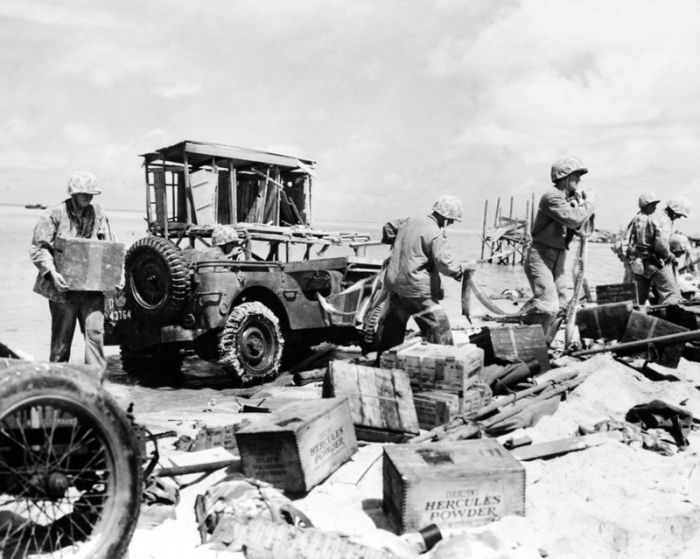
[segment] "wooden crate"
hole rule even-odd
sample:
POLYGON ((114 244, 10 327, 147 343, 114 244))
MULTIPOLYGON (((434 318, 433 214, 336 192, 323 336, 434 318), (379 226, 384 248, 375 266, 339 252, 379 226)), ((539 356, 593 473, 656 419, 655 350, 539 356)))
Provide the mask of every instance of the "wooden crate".
POLYGON ((419 434, 419 423, 413 403, 413 394, 407 372, 395 369, 382 369, 354 364, 336 360, 330 362, 323 386, 323 398, 348 396, 352 417, 358 439, 368 440, 395 440, 395 435, 419 434))
POLYGON ((596 294, 596 301, 598 305, 613 303, 625 302, 630 301, 636 304, 638 299, 637 294, 636 283, 620 283, 618 284, 597 285, 595 288, 596 294))
POLYGON ((589 338, 595 340, 601 339, 612 340, 620 340, 624 334, 627 323, 633 308, 633 302, 624 302, 596 305, 582 308, 577 310, 576 315, 576 323, 581 338, 589 338))
POLYGON ((490 329, 490 340, 495 358, 509 361, 518 360, 526 361, 530 359, 536 359, 540 364, 542 373, 550 369, 549 357, 543 329, 539 323, 532 325, 516 325, 490 329))
MULTIPOLYGON (((621 342, 629 342, 688 331, 688 329, 663 319, 648 315, 638 311, 632 311, 621 342)), ((662 365, 674 368, 678 366, 683 350, 683 343, 660 346, 655 346, 651 356, 645 346, 637 350, 629 350, 619 354, 626 355, 637 355, 641 357, 652 357, 653 361, 662 365)))
POLYGON ((389 445, 384 448, 383 461, 383 507, 385 512, 395 523, 400 533, 416 530, 433 523, 443 526, 452 525, 481 525, 507 515, 525 515, 525 468, 492 438, 416 445, 389 445))
POLYGON ((121 280, 125 248, 124 244, 92 239, 65 239, 60 237, 55 239, 54 246, 54 260, 56 268, 66 281, 70 291, 98 291, 105 292, 114 290, 121 280))
POLYGON ((446 423, 455 418, 460 413, 460 399, 458 395, 450 392, 435 390, 414 393, 413 401, 420 428, 425 429, 429 429, 446 423))
POLYGON ((481 378, 481 370, 483 366, 484 354, 483 350, 472 344, 463 344, 459 346, 452 346, 426 343, 422 342, 399 351, 397 363, 409 374, 411 385, 420 390, 440 389, 450 391, 458 394, 463 392, 472 384, 481 378))
POLYGON ((464 415, 468 415, 491 403, 493 395, 491 388, 485 382, 476 382, 465 391, 461 400, 460 413, 464 415))
POLYGON ((324 480, 351 457, 358 450, 348 398, 344 397, 314 401, 308 400, 291 402, 267 414, 256 414, 249 425, 238 430, 235 435, 244 474, 270 483, 284 490, 295 492, 306 492, 324 480))

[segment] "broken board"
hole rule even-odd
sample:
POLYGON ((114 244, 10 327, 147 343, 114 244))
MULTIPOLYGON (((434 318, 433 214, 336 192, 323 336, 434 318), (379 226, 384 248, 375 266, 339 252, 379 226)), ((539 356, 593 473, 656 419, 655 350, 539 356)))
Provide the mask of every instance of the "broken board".
POLYGON ((419 434, 419 425, 413 401, 413 394, 407 372, 394 369, 382 369, 354 364, 343 361, 335 360, 329 363, 328 371, 324 380, 323 398, 345 396, 349 398, 351 413, 357 436, 361 440, 384 441, 402 440, 406 435, 419 434))

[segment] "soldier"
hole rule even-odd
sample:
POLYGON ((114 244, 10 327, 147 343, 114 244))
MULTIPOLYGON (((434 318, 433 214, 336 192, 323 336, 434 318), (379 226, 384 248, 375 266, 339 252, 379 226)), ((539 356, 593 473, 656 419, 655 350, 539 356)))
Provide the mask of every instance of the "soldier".
POLYGON ((217 223, 212 232, 212 247, 204 251, 202 255, 206 259, 218 260, 223 259, 237 259, 242 252, 241 244, 236 230, 231 225, 218 225, 217 223))
POLYGON ((76 320, 85 336, 85 362, 104 368, 106 364, 103 347, 104 319, 104 295, 100 292, 90 292, 70 291, 64 278, 56 269, 53 256, 54 242, 57 237, 68 239, 77 238, 116 240, 111 231, 108 220, 100 206, 92 203, 93 196, 100 194, 96 177, 88 171, 76 171, 70 177, 67 187, 68 198, 60 204, 46 210, 39 219, 34 229, 30 251, 30 258, 39 271, 34 287, 35 292, 48 298, 51 317, 51 333, 50 362, 65 362, 69 361, 76 320))
POLYGON ((595 206, 595 197, 593 192, 580 187, 580 177, 588 172, 577 157, 569 156, 554 162, 551 169, 551 179, 554 184, 540 199, 538 210, 532 229, 532 244, 526 256, 524 268, 534 296, 524 306, 521 312, 544 315, 543 325, 548 343, 553 339, 558 323, 555 319, 558 313, 567 307, 564 280, 564 268, 567 250, 574 235, 593 214, 595 206))
POLYGON ((677 269, 678 273, 694 273, 697 271, 696 260, 689 240, 686 235, 677 232, 670 235, 669 247, 671 252, 677 260, 677 269))
POLYGON ((407 323, 412 315, 420 329, 425 341, 438 344, 453 345, 453 338, 448 318, 439 301, 444 297, 440 282, 440 273, 460 281, 467 265, 458 263, 449 248, 444 229, 456 221, 461 221, 462 203, 454 196, 444 195, 434 203, 431 214, 412 217, 387 223, 383 230, 383 242, 393 245, 386 269, 385 286, 389 294, 387 307, 378 329, 378 353, 403 342, 407 323))
MULTIPOLYGON (((644 304, 649 297, 650 290, 653 286, 659 304, 679 304, 681 295, 674 269, 676 258, 670 251, 670 236, 674 221, 680 217, 687 217, 691 203, 683 196, 669 200, 662 212, 655 212, 656 203, 646 204, 634 218, 630 238, 629 256, 631 268, 637 288, 638 303, 644 304)), ((640 207, 643 200, 640 196, 640 207)))

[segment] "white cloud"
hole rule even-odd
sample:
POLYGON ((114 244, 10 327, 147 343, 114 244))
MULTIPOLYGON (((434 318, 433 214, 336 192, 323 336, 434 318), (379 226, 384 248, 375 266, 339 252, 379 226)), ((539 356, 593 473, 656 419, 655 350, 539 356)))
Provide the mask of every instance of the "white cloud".
POLYGON ((35 0, 0 0, 0 18, 14 19, 42 25, 60 25, 73 27, 100 28, 119 28, 124 26, 113 14, 95 12, 93 8, 82 10, 67 6, 63 2, 59 3, 43 2, 35 0))
POLYGON ((182 97, 187 97, 197 95, 202 89, 202 83, 190 82, 188 83, 178 83, 167 85, 154 87, 151 91, 155 94, 166 99, 170 99, 182 97))

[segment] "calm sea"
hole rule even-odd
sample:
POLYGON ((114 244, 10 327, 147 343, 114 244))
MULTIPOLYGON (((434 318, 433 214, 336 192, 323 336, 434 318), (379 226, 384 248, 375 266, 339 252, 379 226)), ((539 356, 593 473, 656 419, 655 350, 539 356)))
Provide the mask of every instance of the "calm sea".
MULTIPOLYGON (((42 360, 49 358, 50 318, 47 300, 31 291, 37 271, 29 259, 28 253, 33 229, 41 211, 17 206, 0 205, 0 243, 2 258, 0 269, 0 310, 2 318, 0 325, 0 341, 42 360)), ((589 244, 586 273, 590 285, 621 282, 622 266, 606 244, 589 244)), ((520 288, 529 293, 528 284, 521 266, 485 264, 480 266, 476 276, 487 292, 496 295, 509 288, 520 288)), ((113 210, 107 212, 120 241, 128 245, 146 235, 146 225, 142 212, 113 210)), ((480 231, 453 226, 448 229, 448 238, 454 253, 461 259, 478 259, 480 255, 480 231)), ((355 232, 379 238, 382 223, 316 221, 315 226, 323 231, 342 232, 355 232)), ((459 283, 447 278, 444 282, 446 298, 443 303, 454 325, 463 320, 460 316, 460 288, 459 283)), ((71 361, 82 362, 83 346, 77 332, 71 361)), ((368 256, 379 259, 386 256, 388 248, 381 246, 368 249, 368 256)), ((346 253, 351 249, 332 247, 324 256, 334 256, 346 253)), ((566 270, 570 270, 574 257, 570 255, 566 270)), ((499 301, 498 304, 508 309, 509 301, 499 301)), ((572 285, 572 275, 567 271, 567 281, 572 285)), ((399 217, 387 213, 387 220, 399 217)), ((108 348, 108 355, 116 352, 115 348, 108 348)), ((572 254, 576 249, 576 240, 572 246, 572 254)))

